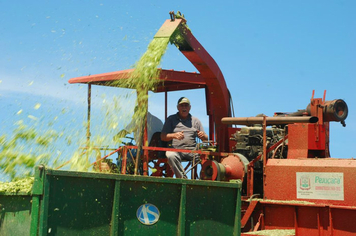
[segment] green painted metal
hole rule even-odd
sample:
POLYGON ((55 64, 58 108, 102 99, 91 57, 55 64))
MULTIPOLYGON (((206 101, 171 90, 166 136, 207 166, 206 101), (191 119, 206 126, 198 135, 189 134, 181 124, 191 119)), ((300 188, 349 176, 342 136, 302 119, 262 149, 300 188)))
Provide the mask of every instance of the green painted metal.
MULTIPOLYGON (((236 207, 235 211, 234 226, 234 231, 233 229, 234 234, 232 235, 237 236, 241 235, 241 201, 241 191, 237 191, 237 195, 236 202, 240 205, 236 207)), ((230 182, 238 183, 236 184, 241 184, 241 181, 239 180, 233 180, 230 182)))
POLYGON ((113 205, 111 221, 111 235, 119 235, 119 226, 118 228, 119 222, 119 218, 120 194, 120 183, 122 183, 118 180, 116 180, 115 183, 114 197, 113 201, 113 205))
POLYGON ((31 196, 19 195, 3 195, 0 199, 0 235, 29 235, 30 225, 30 218, 31 200, 31 196))
POLYGON ((185 209, 186 203, 186 184, 182 184, 181 192, 180 203, 180 209, 178 223, 178 235, 181 236, 185 235, 185 219, 186 207, 185 209))
POLYGON ((32 236, 36 236, 38 233, 38 227, 40 215, 40 200, 43 193, 43 171, 41 170, 45 167, 41 166, 36 169, 35 174, 34 183, 32 189, 32 199, 31 214, 31 218, 30 235, 32 236))
POLYGON ((0 195, 0 202, 2 206, 0 213, 0 235, 122 235, 240 235, 241 203, 241 182, 233 183, 191 180, 97 173, 62 171, 41 168, 36 169, 35 180, 32 195, 21 196, 15 195, 0 195), (158 208, 160 215, 158 221, 151 225, 146 225, 140 222, 136 215, 139 207, 144 204, 152 204, 158 208))

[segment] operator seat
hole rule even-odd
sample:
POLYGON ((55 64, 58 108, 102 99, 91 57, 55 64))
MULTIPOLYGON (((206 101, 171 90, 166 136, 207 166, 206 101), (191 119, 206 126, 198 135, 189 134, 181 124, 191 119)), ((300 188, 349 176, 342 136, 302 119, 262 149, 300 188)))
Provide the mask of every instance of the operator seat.
MULTIPOLYGON (((149 144, 150 147, 163 147, 165 148, 169 146, 169 142, 162 141, 160 137, 161 132, 155 132, 152 136, 152 137, 149 144)), ((149 159, 155 159, 162 158, 166 158, 165 156, 165 152, 163 151, 149 151, 149 159)))

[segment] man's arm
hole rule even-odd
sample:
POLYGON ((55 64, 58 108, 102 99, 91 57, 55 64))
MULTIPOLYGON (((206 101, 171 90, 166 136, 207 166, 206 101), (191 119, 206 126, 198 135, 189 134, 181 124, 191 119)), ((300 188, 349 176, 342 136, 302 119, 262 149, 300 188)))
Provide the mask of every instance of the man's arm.
POLYGON ((174 139, 182 140, 184 137, 183 131, 179 132, 173 133, 169 133, 161 132, 161 140, 166 142, 170 141, 174 139))
POLYGON ((162 141, 168 142, 174 139, 182 140, 184 137, 183 131, 178 132, 174 132, 174 126, 172 122, 172 116, 170 116, 165 122, 162 129, 161 134, 160 136, 162 141))
POLYGON ((195 126, 197 130, 197 132, 196 130, 198 138, 202 140, 202 141, 206 141, 208 140, 208 136, 204 131, 204 130, 203 126, 201 122, 197 117, 196 119, 196 123, 195 125, 197 126, 195 126))

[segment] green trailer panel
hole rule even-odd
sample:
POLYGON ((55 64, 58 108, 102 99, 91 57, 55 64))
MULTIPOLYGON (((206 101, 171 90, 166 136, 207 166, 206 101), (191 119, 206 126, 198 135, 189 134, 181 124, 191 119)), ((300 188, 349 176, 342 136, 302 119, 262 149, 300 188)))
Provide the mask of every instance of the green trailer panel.
POLYGON ((0 235, 29 235, 30 229, 30 222, 31 216, 30 218, 31 202, 31 196, 27 195, 0 195, 0 235))
POLYGON ((0 235, 119 235, 207 235, 211 234, 220 235, 240 235, 241 201, 241 182, 233 183, 176 179, 110 174, 51 170, 40 166, 36 171, 32 195, 16 195, 0 194, 0 235))

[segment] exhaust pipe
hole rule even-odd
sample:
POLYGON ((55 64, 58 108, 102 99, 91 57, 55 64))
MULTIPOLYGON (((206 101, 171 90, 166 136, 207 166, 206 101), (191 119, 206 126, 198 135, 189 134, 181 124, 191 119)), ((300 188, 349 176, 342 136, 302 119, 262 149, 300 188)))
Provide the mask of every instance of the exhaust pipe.
MULTIPOLYGON (((319 121, 318 117, 312 116, 303 116, 299 117, 266 117, 266 124, 269 125, 283 125, 297 123, 315 123, 319 121)), ((225 117, 221 120, 223 124, 233 125, 231 124, 238 125, 247 125, 262 124, 264 118, 262 117, 225 117)))

